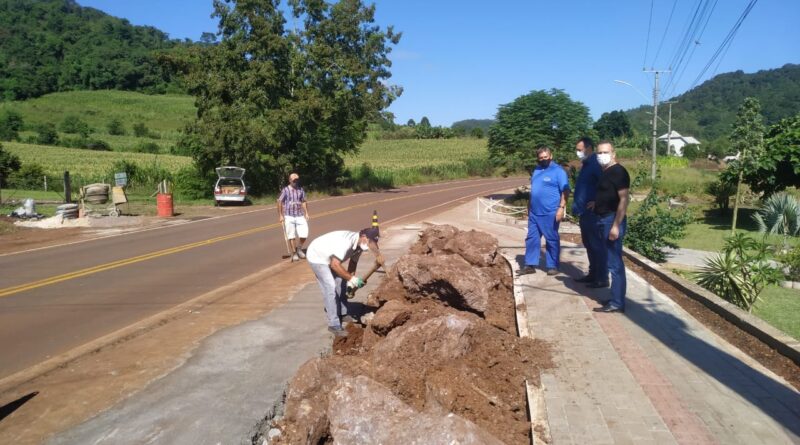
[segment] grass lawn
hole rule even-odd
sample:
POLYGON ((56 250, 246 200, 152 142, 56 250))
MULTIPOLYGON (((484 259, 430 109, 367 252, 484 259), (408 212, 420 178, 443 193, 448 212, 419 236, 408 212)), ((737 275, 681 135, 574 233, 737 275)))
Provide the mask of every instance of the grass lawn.
POLYGON ((788 289, 776 286, 770 286, 765 289, 760 298, 761 300, 754 306, 753 313, 773 326, 797 339, 800 339, 800 290, 796 289, 788 289))
MULTIPOLYGON (((705 209, 697 221, 687 226, 686 231, 686 237, 675 242, 681 247, 692 249, 717 252, 721 250, 724 244, 724 238, 730 236, 730 231, 732 219, 732 215, 720 215, 718 211, 705 209)), ((756 209, 742 208, 739 213, 737 224, 737 232, 745 233, 754 238, 759 238, 763 235, 758 232, 756 222, 752 219, 756 209)), ((767 237, 768 244, 781 245, 783 240, 780 236, 771 235, 767 237)), ((789 240, 791 245, 800 246, 800 240, 796 237, 789 240)))

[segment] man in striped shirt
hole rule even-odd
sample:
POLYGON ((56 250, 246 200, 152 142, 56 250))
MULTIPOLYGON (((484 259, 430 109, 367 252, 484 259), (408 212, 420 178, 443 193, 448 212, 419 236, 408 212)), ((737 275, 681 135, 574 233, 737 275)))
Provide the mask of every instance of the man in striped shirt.
POLYGON ((308 236, 308 221, 310 218, 305 193, 300 184, 300 179, 298 173, 292 173, 289 177, 289 185, 283 189, 277 201, 277 207, 279 215, 279 221, 283 226, 293 252, 292 257, 292 262, 306 257, 302 247, 308 236))

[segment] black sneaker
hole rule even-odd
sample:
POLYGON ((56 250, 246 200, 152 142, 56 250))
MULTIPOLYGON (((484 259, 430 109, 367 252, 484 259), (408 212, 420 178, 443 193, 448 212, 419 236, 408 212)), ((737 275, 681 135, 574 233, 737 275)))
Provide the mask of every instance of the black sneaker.
POLYGON ((610 304, 606 304, 606 305, 599 307, 593 309, 594 312, 607 313, 624 313, 624 309, 622 308, 617 307, 610 304))
POLYGON ((536 272, 536 267, 527 265, 517 271, 518 276, 533 274, 536 272))
POLYGON ((595 281, 594 278, 588 275, 582 277, 574 279, 575 282, 582 283, 592 283, 595 281))
POLYGON ((595 283, 590 283, 586 285, 586 287, 591 288, 607 288, 609 287, 609 283, 603 283, 593 282, 595 283))

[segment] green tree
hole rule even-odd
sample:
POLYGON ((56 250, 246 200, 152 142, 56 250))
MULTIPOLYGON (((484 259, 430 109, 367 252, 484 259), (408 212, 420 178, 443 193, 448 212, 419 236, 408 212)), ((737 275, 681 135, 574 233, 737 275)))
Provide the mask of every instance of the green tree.
POLYGON ((133 130, 134 136, 139 137, 139 138, 146 137, 149 135, 149 131, 146 125, 142 122, 137 123, 133 125, 133 130))
POLYGON ((618 139, 616 138, 631 136, 633 133, 631 125, 627 115, 624 111, 621 110, 603 113, 598 120, 594 123, 593 127, 597 133, 600 139, 618 139))
POLYGON ((420 122, 419 126, 426 127, 431 127, 430 121, 429 120, 427 116, 423 116, 420 122))
POLYGON ((484 133, 482 129, 478 127, 474 127, 476 128, 473 128, 470 134, 473 137, 478 139, 482 139, 484 137, 484 133))
POLYGON ((37 134, 35 140, 37 144, 46 145, 57 145, 59 141, 58 133, 55 126, 51 123, 42 123, 37 128, 37 134))
POLYGON ((732 166, 737 170, 738 176, 736 193, 734 203, 734 209, 731 233, 735 233, 744 172, 754 170, 754 164, 753 159, 757 159, 763 155, 763 137, 764 131, 763 118, 760 113, 760 102, 754 98, 746 98, 739 108, 731 136, 731 147, 739 153, 739 160, 732 166))
POLYGON ((126 133, 123 123, 118 119, 114 118, 107 125, 107 131, 109 135, 125 135, 126 133))
POLYGON ((85 138, 91 133, 91 129, 87 123, 82 120, 77 116, 73 115, 67 115, 63 120, 59 127, 62 132, 69 134, 78 134, 85 138))
POLYGON ((413 118, 408 120, 406 125, 409 127, 415 127, 416 125, 416 123, 413 118))
POLYGON ((783 120, 770 128, 765 135, 764 142, 764 149, 758 157, 752 158, 752 168, 745 170, 743 180, 753 191, 763 193, 767 196, 790 187, 800 187, 800 112, 794 116, 783 120))
POLYGON ((23 120, 20 114, 12 110, 6 110, 0 118, 0 140, 7 141, 15 140, 19 139, 19 132, 23 127, 23 120))
POLYGON ((8 179, 11 174, 19 170, 21 166, 20 158, 14 154, 4 150, 2 144, 0 144, 0 187, 6 187, 8 183, 8 179))
POLYGON ((313 0, 290 0, 291 12, 303 25, 288 34, 284 26, 286 21, 277 0, 214 0, 214 14, 219 20, 218 43, 186 58, 188 73, 186 82, 190 92, 196 96, 197 119, 187 126, 181 146, 189 146, 202 172, 208 172, 219 165, 230 164, 246 168, 254 191, 276 190, 290 170, 299 171, 310 185, 333 185, 344 171, 343 154, 356 152, 358 145, 365 139, 368 119, 388 106, 401 91, 384 83, 390 76, 388 55, 401 36, 390 27, 384 30, 374 24, 375 6, 366 6, 359 0, 343 0, 334 4, 313 0))
POLYGON ((488 146, 490 158, 494 164, 508 169, 531 168, 536 164, 537 158, 535 147, 541 145, 547 145, 555 149, 561 158, 566 158, 567 148, 571 152, 574 142, 588 131, 591 121, 588 108, 580 102, 574 101, 562 90, 552 89, 548 91, 535 91, 517 98, 512 103, 499 106, 497 121, 489 130, 488 146))

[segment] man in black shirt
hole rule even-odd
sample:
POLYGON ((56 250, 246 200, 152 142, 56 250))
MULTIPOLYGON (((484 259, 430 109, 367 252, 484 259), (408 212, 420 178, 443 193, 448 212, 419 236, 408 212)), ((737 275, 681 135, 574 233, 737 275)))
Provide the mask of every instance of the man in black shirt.
POLYGON ((624 312, 625 304, 626 282, 625 269, 622 257, 623 240, 626 230, 626 214, 629 198, 630 177, 626 169, 616 162, 616 157, 613 145, 607 141, 601 141, 597 147, 597 157, 603 171, 598 183, 594 206, 594 211, 597 216, 599 235, 605 246, 605 255, 598 255, 599 261, 598 271, 601 277, 596 287, 607 285, 603 280, 608 278, 608 271, 611 276, 611 299, 603 306, 594 310, 598 312, 624 312))

